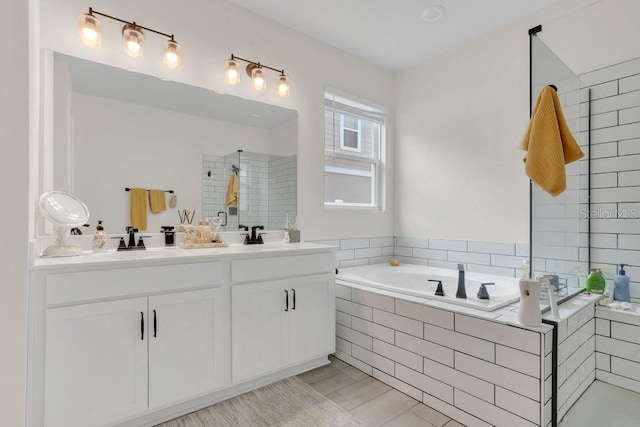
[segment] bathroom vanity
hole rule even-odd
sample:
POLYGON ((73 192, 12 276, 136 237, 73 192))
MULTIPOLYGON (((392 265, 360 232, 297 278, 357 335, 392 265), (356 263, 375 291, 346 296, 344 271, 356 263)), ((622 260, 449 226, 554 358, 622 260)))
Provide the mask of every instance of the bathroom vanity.
POLYGON ((335 351, 334 248, 310 243, 288 244, 273 243, 253 246, 233 245, 226 248, 190 250, 161 248, 137 252, 86 253, 78 257, 60 258, 33 258, 30 277, 30 369, 28 426, 154 425, 272 382, 328 363, 327 356, 335 351))

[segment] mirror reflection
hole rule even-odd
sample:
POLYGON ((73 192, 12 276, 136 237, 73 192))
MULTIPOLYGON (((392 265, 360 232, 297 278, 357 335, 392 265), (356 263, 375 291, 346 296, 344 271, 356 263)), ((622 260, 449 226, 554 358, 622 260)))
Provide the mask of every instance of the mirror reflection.
POLYGON ((285 215, 296 215, 295 198, 280 199, 275 188, 270 187, 282 172, 275 165, 279 159, 288 159, 287 190, 296 191, 295 163, 297 143, 297 113, 293 110, 227 95, 222 95, 206 89, 169 81, 54 52, 50 87, 45 83, 44 115, 45 129, 50 129, 45 136, 45 168, 51 167, 49 178, 56 190, 68 191, 83 200, 92 212, 91 222, 102 220, 107 233, 123 233, 131 221, 131 196, 126 187, 165 191, 167 199, 164 210, 152 213, 146 200, 147 232, 160 232, 162 226, 174 226, 179 223, 178 210, 196 210, 195 219, 217 216, 218 212, 230 213, 228 206, 212 197, 220 189, 227 190, 230 172, 223 168, 221 172, 214 168, 216 161, 232 155, 238 159, 239 197, 235 215, 227 215, 227 230, 235 230, 244 220, 250 224, 282 228, 285 215), (243 150, 244 156, 238 157, 238 149, 243 150), (169 203, 173 194, 175 203, 169 203))

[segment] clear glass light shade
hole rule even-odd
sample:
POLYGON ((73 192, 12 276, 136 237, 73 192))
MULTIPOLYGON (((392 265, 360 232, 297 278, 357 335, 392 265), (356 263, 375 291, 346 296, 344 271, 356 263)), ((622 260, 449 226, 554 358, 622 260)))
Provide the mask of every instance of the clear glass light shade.
POLYGON ((163 54, 163 61, 166 66, 171 69, 180 69, 182 60, 181 47, 178 43, 172 40, 168 40, 164 45, 163 54))
POLYGON ((263 69, 259 67, 255 67, 251 72, 251 74, 253 85, 254 90, 259 91, 264 91, 266 88, 266 80, 265 78, 263 69))
POLYGON ((144 34, 133 25, 128 24, 123 27, 122 36, 123 34, 123 47, 126 54, 132 57, 140 57, 143 55, 144 45, 144 34))
POLYGON ((225 62, 225 83, 229 85, 235 85, 239 84, 240 80, 240 75, 237 61, 233 60, 234 59, 230 59, 225 62))
POLYGON ((97 48, 101 47, 102 33, 102 26, 99 20, 95 16, 88 14, 84 14, 79 16, 79 37, 83 44, 92 48, 97 48))
POLYGON ((290 87, 288 77, 284 75, 279 75, 277 84, 278 90, 278 95, 281 97, 288 97, 290 92, 290 87))

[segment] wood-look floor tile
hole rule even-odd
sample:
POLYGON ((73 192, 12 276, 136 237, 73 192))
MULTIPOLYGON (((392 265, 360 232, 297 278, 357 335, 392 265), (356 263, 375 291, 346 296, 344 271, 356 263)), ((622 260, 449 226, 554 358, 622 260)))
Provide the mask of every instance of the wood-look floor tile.
POLYGON ((364 424, 370 427, 380 426, 386 422, 394 418, 403 412, 416 405, 417 401, 394 389, 392 389, 377 397, 359 406, 349 412, 364 424))
POLYGON ((344 388, 356 382, 353 379, 347 375, 341 372, 339 372, 330 376, 311 383, 310 384, 314 389, 325 396, 329 394, 344 388))
POLYGON ((443 414, 430 407, 423 404, 418 404, 411 409, 411 412, 423 419, 427 421, 431 424, 437 427, 442 427, 450 421, 450 417, 443 414))
POLYGON ((338 359, 333 359, 330 364, 322 366, 318 368, 299 374, 298 377, 303 381, 309 384, 316 382, 324 378, 328 377, 337 373, 341 370, 351 366, 338 359))
POLYGON ((410 411, 406 411, 389 421, 383 424, 383 427, 433 427, 433 425, 427 421, 421 418, 414 414, 410 411))
POLYGON ((348 399, 337 392, 334 392, 324 396, 329 399, 339 406, 339 407, 345 411, 348 411, 356 407, 357 405, 348 399))
POLYGON ((443 427, 466 427, 466 426, 452 419, 443 427))
POLYGON ((352 402, 356 404, 356 406, 362 404, 375 398, 392 389, 391 387, 371 377, 366 377, 366 378, 351 385, 337 391, 340 394, 352 402))
POLYGON ((344 373, 356 381, 360 381, 370 376, 356 368, 349 365, 348 365, 342 369, 340 370, 344 373))

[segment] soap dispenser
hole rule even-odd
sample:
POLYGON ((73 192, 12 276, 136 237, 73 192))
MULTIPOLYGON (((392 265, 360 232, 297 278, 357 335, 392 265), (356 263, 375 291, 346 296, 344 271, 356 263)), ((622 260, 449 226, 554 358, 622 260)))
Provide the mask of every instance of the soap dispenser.
POLYGON ((620 269, 617 275, 614 276, 614 286, 613 299, 616 301, 626 302, 630 302, 630 277, 626 275, 624 268, 625 264, 620 264, 620 269))
POLYGON ((599 294, 603 294, 605 289, 606 283, 604 276, 600 268, 592 268, 588 277, 586 281, 586 291, 590 293, 599 294))
POLYGON ((93 252, 104 252, 108 250, 108 238, 105 232, 102 224, 102 220, 99 220, 93 238, 93 252))

